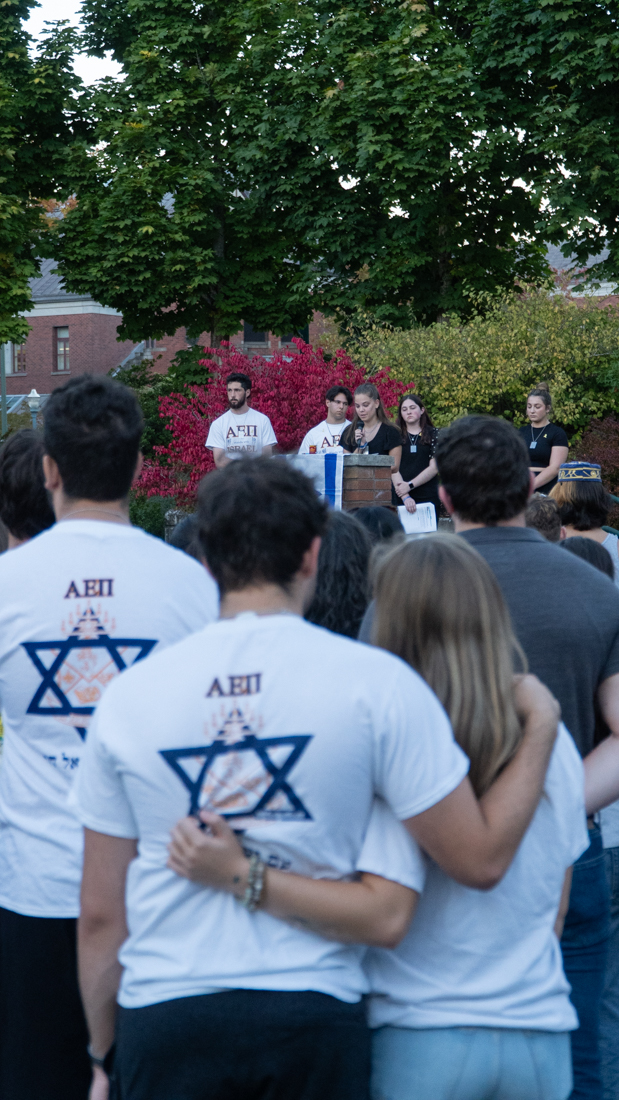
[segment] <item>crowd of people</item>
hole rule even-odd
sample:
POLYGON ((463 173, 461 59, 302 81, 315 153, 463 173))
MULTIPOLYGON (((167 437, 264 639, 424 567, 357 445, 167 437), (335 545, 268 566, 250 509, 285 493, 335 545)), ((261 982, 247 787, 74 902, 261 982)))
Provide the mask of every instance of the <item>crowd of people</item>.
POLYGON ((0 773, 0 1097, 12 1100, 504 1100, 614 1100, 619 1096, 619 608, 617 539, 606 531, 610 501, 595 463, 568 462, 567 439, 551 422, 548 390, 539 386, 528 397, 529 426, 519 432, 503 419, 471 415, 438 432, 420 397, 407 393, 392 424, 373 384, 326 393, 327 416, 302 441, 303 454, 331 450, 392 455, 393 505, 333 513, 298 468, 271 457, 277 442, 269 420, 251 406, 251 379, 236 373, 227 379, 229 410, 208 428, 216 469, 201 483, 196 513, 182 522, 170 546, 129 524, 128 493, 140 464, 141 413, 132 391, 109 379, 77 378, 52 393, 42 432, 17 432, 0 451, 0 517, 8 529, 10 549, 0 557, 0 697, 5 738, 0 773), (395 508, 424 502, 452 517, 453 532, 406 538, 395 508))

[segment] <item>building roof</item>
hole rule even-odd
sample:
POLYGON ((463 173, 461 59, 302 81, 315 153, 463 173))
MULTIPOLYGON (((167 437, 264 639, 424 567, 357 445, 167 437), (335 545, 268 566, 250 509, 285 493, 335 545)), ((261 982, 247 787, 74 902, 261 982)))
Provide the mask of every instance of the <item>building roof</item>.
POLYGON ((56 272, 57 261, 50 259, 42 259, 41 264, 41 272, 39 276, 29 280, 33 302, 90 301, 90 295, 81 295, 68 292, 64 287, 63 280, 56 272))
MULTIPOLYGON (((560 246, 551 245, 547 245, 546 257, 550 266, 559 271, 567 270, 576 265, 576 259, 574 255, 566 257, 562 254, 560 246)), ((585 267, 590 268, 596 263, 606 260, 609 254, 609 250, 605 249, 599 253, 588 257, 585 267)))

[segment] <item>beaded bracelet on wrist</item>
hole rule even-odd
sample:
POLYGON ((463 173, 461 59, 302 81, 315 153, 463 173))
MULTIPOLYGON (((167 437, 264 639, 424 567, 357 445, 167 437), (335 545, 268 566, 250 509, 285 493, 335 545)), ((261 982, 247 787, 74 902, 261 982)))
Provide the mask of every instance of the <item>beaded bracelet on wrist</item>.
POLYGON ((242 905, 250 912, 254 912, 257 908, 260 902, 264 887, 265 863, 256 853, 252 853, 249 860, 250 865, 249 869, 247 886, 243 896, 240 900, 242 905))

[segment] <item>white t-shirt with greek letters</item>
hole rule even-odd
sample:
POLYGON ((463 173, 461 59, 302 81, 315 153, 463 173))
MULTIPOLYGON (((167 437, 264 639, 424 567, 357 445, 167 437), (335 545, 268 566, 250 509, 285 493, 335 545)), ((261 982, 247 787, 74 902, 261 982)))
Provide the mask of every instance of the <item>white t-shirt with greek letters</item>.
POLYGON ((228 621, 223 619, 128 671, 110 687, 95 716, 75 790, 82 824, 106 835, 138 839, 138 855, 129 868, 126 893, 129 935, 118 956, 124 968, 119 1003, 130 1008, 226 989, 316 990, 353 1003, 368 989, 361 965, 364 947, 336 943, 281 921, 260 910, 251 915, 232 895, 202 887, 174 874, 166 865, 170 832, 178 820, 204 806, 224 815, 235 829, 243 831, 245 847, 259 852, 268 864, 318 878, 345 878, 354 873, 377 792, 400 820, 415 816, 450 794, 468 772, 468 760, 456 744, 445 711, 422 679, 394 655, 331 633, 290 614, 260 616, 248 612, 228 621))
POLYGON ((109 683, 123 670, 212 621, 218 613, 218 594, 213 580, 195 560, 135 527, 104 521, 70 519, 59 523, 25 544, 0 556, 0 698, 4 728, 4 746, 0 772, 0 906, 22 915, 51 918, 69 918, 78 916, 82 857, 82 828, 67 800, 80 762, 91 717, 109 683))
POLYGON ((248 456, 259 456, 265 447, 276 444, 277 442, 269 417, 250 407, 245 413, 238 415, 230 409, 211 424, 206 443, 207 448, 224 450, 228 459, 236 459, 248 456))
POLYGON ((310 446, 316 446, 316 453, 319 453, 329 448, 338 446, 342 434, 350 426, 350 421, 346 420, 339 424, 330 424, 326 419, 309 431, 305 436, 299 448, 298 454, 310 454, 310 446))

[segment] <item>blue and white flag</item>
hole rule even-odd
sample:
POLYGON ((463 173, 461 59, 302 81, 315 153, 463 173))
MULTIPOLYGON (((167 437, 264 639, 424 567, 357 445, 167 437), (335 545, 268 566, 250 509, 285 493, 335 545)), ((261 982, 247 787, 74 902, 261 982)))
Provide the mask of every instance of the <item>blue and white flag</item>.
POLYGON ((287 456, 293 465, 313 480, 317 492, 320 497, 328 500, 333 508, 337 510, 342 510, 343 464, 344 456, 343 452, 325 452, 314 454, 295 455, 287 456))

